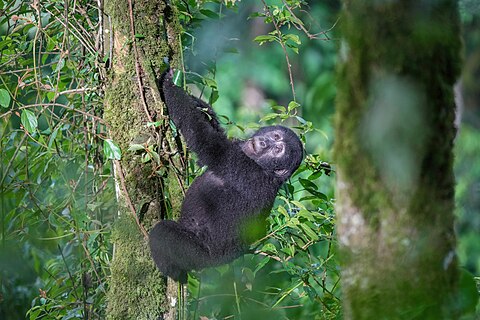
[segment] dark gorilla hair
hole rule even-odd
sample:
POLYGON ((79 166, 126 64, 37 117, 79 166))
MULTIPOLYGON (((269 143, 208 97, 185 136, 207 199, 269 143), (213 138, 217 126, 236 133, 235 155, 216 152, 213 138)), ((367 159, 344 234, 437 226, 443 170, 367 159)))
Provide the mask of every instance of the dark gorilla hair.
POLYGON ((172 75, 170 71, 164 75, 162 82, 162 94, 171 118, 183 136, 189 148, 196 153, 201 164, 208 167, 206 172, 194 180, 186 194, 178 221, 162 220, 150 230, 149 243, 153 259, 162 273, 177 281, 185 282, 187 278, 186 272, 222 264, 229 262, 245 253, 250 244, 265 234, 267 217, 270 211, 279 188, 293 173, 299 166, 303 157, 303 149, 301 141, 293 131, 283 126, 272 126, 260 128, 249 140, 228 140, 211 106, 199 99, 187 94, 172 82, 172 75))

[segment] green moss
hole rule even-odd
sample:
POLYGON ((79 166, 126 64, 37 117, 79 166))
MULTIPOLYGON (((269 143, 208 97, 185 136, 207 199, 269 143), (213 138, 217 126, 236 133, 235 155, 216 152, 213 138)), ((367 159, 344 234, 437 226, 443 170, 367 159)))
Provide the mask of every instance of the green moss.
POLYGON ((128 1, 107 0, 105 3, 105 10, 107 14, 111 17, 112 23, 115 28, 114 32, 118 32, 125 35, 130 34, 130 22, 129 9, 129 5, 128 1))
MULTIPOLYGON (((133 138, 139 135, 144 125, 142 123, 143 117, 140 112, 134 82, 132 81, 133 73, 125 72, 116 75, 107 89, 105 99, 104 118, 112 129, 110 132, 112 137, 119 145, 123 151, 127 150, 133 138)), ((124 151, 123 156, 128 156, 124 151)))
MULTIPOLYGON (((178 35, 180 34, 181 27, 177 19, 174 18, 178 13, 175 6, 167 6, 165 1, 161 0, 142 0, 133 2, 134 25, 136 38, 137 47, 141 56, 139 60, 147 77, 154 75, 150 72, 153 70, 158 77, 165 68, 165 58, 171 59, 172 65, 176 66, 180 65, 179 51, 181 50, 181 46, 178 35), (171 17, 166 23, 162 20, 171 17), (163 30, 166 25, 167 30, 163 30)), ((131 45, 127 42, 133 40, 131 36, 130 11, 127 1, 115 1, 111 0, 106 2, 106 10, 112 18, 115 31, 125 35, 125 42, 119 45, 131 45)))
MULTIPOLYGON (((128 195, 143 225, 148 229, 162 216, 166 215, 169 207, 165 205, 166 196, 178 211, 184 194, 180 190, 174 171, 169 169, 168 145, 175 144, 166 137, 162 137, 166 129, 162 127, 155 129, 146 125, 149 120, 145 110, 145 104, 153 121, 161 121, 163 114, 156 83, 165 67, 164 58, 170 56, 175 61, 180 46, 177 42, 179 26, 175 18, 175 12, 166 16, 167 2, 159 0, 150 1, 142 0, 133 2, 133 11, 135 27, 137 56, 133 48, 128 1, 116 1, 108 0, 106 4, 106 9, 112 19, 114 35, 113 40, 114 44, 112 62, 108 85, 105 91, 104 117, 109 126, 109 134, 122 150, 121 166, 128 195), (153 161, 145 163, 141 162, 141 155, 127 151, 131 143, 143 143, 148 141, 150 146, 158 142, 159 146, 155 149, 163 159, 160 164, 153 161), (141 99, 139 91, 139 80, 137 76, 137 60, 141 75, 145 102, 141 99), (155 173, 162 168, 166 175, 160 177, 155 173), (165 37, 166 33, 175 35, 166 41, 165 37), (166 147, 166 156, 158 149, 166 147), (171 19, 165 23, 161 20, 167 16, 171 19)), ((161 317, 164 312, 171 313, 171 306, 166 303, 166 284, 152 261, 147 244, 131 214, 131 210, 125 202, 125 196, 121 194, 119 201, 119 219, 115 224, 113 236, 115 251, 111 269, 112 273, 108 295, 108 319, 156 319, 161 317)))
POLYGON ((111 271, 115 276, 111 278, 109 291, 107 295, 108 307, 108 319, 155 319, 165 312, 165 286, 161 275, 153 264, 147 244, 139 232, 135 223, 129 216, 123 216, 118 219, 113 230, 112 237, 115 247, 114 258, 112 262, 111 271))
POLYGON ((142 67, 147 70, 153 69, 158 75, 165 64, 163 58, 168 58, 169 52, 169 48, 165 38, 166 33, 163 27, 164 25, 162 21, 163 17, 163 13, 165 5, 163 1, 156 1, 143 0, 135 2, 135 16, 140 17, 136 21, 135 28, 136 34, 142 36, 137 41, 137 46, 142 49, 142 54, 144 58, 142 67))

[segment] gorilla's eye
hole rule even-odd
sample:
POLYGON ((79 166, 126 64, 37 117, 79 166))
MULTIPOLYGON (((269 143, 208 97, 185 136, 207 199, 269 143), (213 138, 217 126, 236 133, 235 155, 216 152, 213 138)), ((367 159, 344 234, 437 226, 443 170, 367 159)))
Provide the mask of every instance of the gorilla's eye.
POLYGON ((278 141, 279 140, 281 139, 281 135, 277 133, 275 133, 274 136, 274 140, 278 141))

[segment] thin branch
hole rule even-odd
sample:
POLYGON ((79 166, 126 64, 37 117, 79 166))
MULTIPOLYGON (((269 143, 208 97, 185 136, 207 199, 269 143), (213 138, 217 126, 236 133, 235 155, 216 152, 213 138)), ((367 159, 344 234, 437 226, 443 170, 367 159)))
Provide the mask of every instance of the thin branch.
POLYGON ((279 38, 279 42, 284 52, 288 70, 290 82, 291 90, 292 90, 293 100, 296 101, 296 97, 291 66, 289 58, 285 44, 282 37, 282 34, 275 18, 272 14, 268 6, 265 1, 266 0, 262 0, 263 5, 264 3, 264 8, 268 16, 272 17, 272 22, 277 32, 279 38))
POLYGON ((88 37, 86 38, 78 28, 70 22, 67 23, 58 17, 61 17, 65 19, 65 17, 62 17, 62 13, 56 9, 58 12, 57 14, 45 8, 45 12, 46 11, 54 17, 57 22, 63 25, 74 37, 78 39, 81 44, 85 46, 88 51, 92 54, 96 54, 96 50, 94 45, 89 41, 88 37))
POLYGON ((262 251, 258 250, 257 250, 253 252, 255 253, 253 254, 257 254, 265 256, 275 260, 279 262, 282 262, 283 261, 280 257, 274 256, 262 251))
POLYGON ((90 88, 86 87, 88 88, 79 88, 62 91, 55 94, 55 99, 59 97, 61 95, 74 94, 83 93, 91 91, 95 91, 99 89, 97 88, 90 88))
MULTIPOLYGON (((293 23, 294 25, 298 30, 302 30, 309 39, 315 39, 316 37, 316 36, 311 34, 303 25, 302 23, 293 23)), ((295 14, 291 8, 286 2, 287 1, 283 0, 282 1, 287 9, 294 18, 300 21, 300 20, 295 14)))
POLYGON ((136 45, 136 41, 134 25, 133 9, 132 0, 128 0, 130 20, 130 27, 132 42, 135 58, 135 63, 137 79, 140 94, 143 107, 146 115, 149 122, 154 122, 149 112, 144 93, 144 88, 141 75, 138 50, 136 45))
POLYGON ((51 106, 56 107, 60 107, 64 108, 68 110, 74 111, 92 118, 97 120, 108 127, 109 127, 108 123, 105 122, 105 120, 99 117, 79 109, 58 103, 37 103, 35 104, 31 104, 22 106, 15 109, 12 109, 0 115, 0 119, 5 117, 11 114, 16 111, 17 111, 34 107, 47 107, 51 106))
MULTIPOLYGON (((292 22, 292 23, 295 27, 297 30, 301 30, 309 39, 314 40, 312 39, 319 40, 331 40, 328 36, 328 32, 332 30, 336 25, 338 22, 338 18, 337 20, 333 25, 332 27, 324 31, 319 32, 317 33, 313 33, 313 34, 308 31, 302 23, 298 23, 292 22), (318 37, 321 35, 325 36, 325 38, 321 39, 318 37)), ((285 0, 282 0, 282 1, 284 5, 292 16, 296 19, 300 21, 302 21, 295 14, 291 7, 287 4, 285 0)), ((299 11, 303 12, 308 15, 313 22, 315 22, 315 20, 311 17, 310 13, 305 10, 301 10, 299 11)))

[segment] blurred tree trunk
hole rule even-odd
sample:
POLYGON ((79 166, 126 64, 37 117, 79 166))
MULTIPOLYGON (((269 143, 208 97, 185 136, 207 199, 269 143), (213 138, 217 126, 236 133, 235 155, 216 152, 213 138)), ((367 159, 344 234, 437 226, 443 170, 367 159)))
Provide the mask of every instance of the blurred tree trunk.
POLYGON ((110 33, 106 38, 110 37, 111 67, 108 83, 105 92, 105 107, 104 116, 107 121, 112 139, 117 143, 122 151, 121 161, 117 161, 114 166, 119 207, 119 215, 113 230, 114 253, 111 269, 111 277, 107 298, 109 319, 174 319, 177 299, 176 285, 166 281, 155 267, 149 251, 146 238, 135 219, 148 231, 159 218, 171 217, 171 207, 180 208, 179 203, 183 197, 181 186, 183 167, 171 170, 173 165, 170 154, 174 153, 176 146, 171 137, 167 119, 164 117, 163 106, 157 84, 162 71, 166 69, 164 59, 169 57, 175 64, 178 60, 172 48, 181 48, 175 42, 178 37, 178 29, 174 10, 163 0, 134 1, 131 6, 129 1, 107 0, 104 5, 112 26, 104 26, 110 33), (132 144, 144 146, 147 150, 127 151, 132 144))
POLYGON ((453 226, 454 194, 453 158, 452 151, 455 130, 454 126, 455 112, 453 85, 459 75, 461 42, 459 36, 459 21, 456 0, 430 1, 344 1, 342 25, 344 41, 340 49, 339 88, 337 104, 335 156, 338 164, 337 194, 338 232, 342 258, 342 283, 345 319, 456 319, 455 300, 457 281, 457 269, 455 255, 455 239, 453 226))

